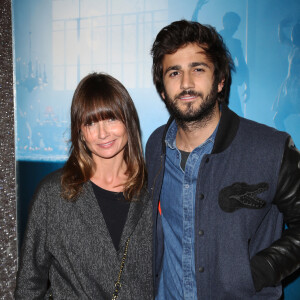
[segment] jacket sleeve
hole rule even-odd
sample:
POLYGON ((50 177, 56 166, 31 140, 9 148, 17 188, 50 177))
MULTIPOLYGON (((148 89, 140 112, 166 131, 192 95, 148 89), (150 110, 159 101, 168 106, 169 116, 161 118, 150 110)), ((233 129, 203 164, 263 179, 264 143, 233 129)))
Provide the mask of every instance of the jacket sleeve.
POLYGON ((47 291, 49 267, 50 267, 50 255, 47 250, 46 242, 47 238, 47 189, 44 187, 38 189, 32 201, 22 248, 17 277, 17 281, 15 293, 15 300, 24 299, 43 299, 47 291))
POLYGON ((284 230, 281 238, 273 243, 270 247, 261 251, 254 256, 251 261, 251 268, 254 284, 257 291, 259 291, 263 288, 269 286, 274 286, 279 284, 281 280, 295 271, 300 267, 300 153, 296 148, 291 138, 287 138, 285 149, 280 170, 275 198, 273 202, 278 208, 283 215, 284 221, 288 228, 284 230))

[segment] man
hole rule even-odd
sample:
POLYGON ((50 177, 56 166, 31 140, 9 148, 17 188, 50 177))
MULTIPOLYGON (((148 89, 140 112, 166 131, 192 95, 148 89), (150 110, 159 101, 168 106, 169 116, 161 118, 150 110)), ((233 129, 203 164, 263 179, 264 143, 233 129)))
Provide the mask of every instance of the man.
POLYGON ((280 281, 300 266, 300 155, 288 134, 239 117, 227 107, 230 89, 233 62, 219 34, 212 27, 182 20, 171 24, 160 31, 152 47, 154 83, 171 116, 167 124, 157 129, 148 140, 146 148, 146 159, 148 167, 148 183, 154 206, 154 280, 157 299, 280 299, 282 292, 280 281), (283 222, 290 226, 282 234, 283 222))

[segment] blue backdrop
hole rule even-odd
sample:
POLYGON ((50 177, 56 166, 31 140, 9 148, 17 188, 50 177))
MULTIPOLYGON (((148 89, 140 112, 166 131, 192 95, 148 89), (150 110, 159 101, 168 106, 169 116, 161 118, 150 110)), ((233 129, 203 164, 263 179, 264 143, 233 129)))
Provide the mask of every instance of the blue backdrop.
MULTIPOLYGON (((16 86, 16 115, 17 141, 16 145, 18 194, 18 221, 20 242, 26 221, 28 203, 38 182, 44 175, 61 166, 67 157, 69 132, 69 112, 72 95, 77 84, 82 77, 93 71, 106 72, 118 78, 130 92, 138 111, 142 129, 144 146, 152 131, 167 120, 168 113, 152 85, 150 48, 155 36, 162 27, 173 21, 184 18, 215 26, 223 37, 234 59, 237 71, 234 75, 229 106, 239 114, 248 118, 289 132, 299 149, 300 145, 300 69, 296 61, 300 59, 300 30, 293 30, 300 21, 300 1, 296 0, 199 0, 136 0, 130 1, 116 0, 13 0, 14 51, 16 86)), ((300 299, 300 279, 297 273, 286 280, 288 284, 285 289, 285 299, 300 299)))

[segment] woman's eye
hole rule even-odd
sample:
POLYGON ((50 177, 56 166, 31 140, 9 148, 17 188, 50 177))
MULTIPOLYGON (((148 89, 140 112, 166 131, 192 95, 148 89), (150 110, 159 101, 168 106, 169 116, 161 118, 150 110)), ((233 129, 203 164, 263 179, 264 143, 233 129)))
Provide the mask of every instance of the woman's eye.
POLYGON ((110 118, 106 121, 110 122, 114 122, 118 119, 114 118, 110 118))
POLYGON ((90 123, 86 123, 85 126, 91 127, 95 125, 95 122, 88 122, 90 123))

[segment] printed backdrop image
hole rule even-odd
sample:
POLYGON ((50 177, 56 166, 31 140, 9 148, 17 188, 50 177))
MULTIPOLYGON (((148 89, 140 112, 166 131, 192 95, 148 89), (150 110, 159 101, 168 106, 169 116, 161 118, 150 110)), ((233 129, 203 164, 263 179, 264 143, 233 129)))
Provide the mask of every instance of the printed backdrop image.
MULTIPOLYGON (((38 182, 48 173, 62 166, 68 155, 70 123, 69 111, 73 93, 80 79, 92 72, 106 72, 120 80, 128 90, 134 100, 139 116, 142 130, 143 146, 154 129, 166 122, 168 118, 168 112, 156 91, 152 82, 151 70, 152 62, 150 50, 155 37, 161 28, 173 21, 183 18, 214 26, 223 38, 234 60, 236 71, 233 76, 229 106, 239 115, 288 132, 292 137, 297 147, 300 148, 300 2, 296 0, 198 0, 136 0, 130 1, 116 0, 13 0, 14 51, 16 119, 16 153, 18 200, 18 221, 19 243, 21 245, 30 200, 38 182)), ((300 289, 300 273, 295 273, 285 282, 285 299, 299 299, 300 289)))

